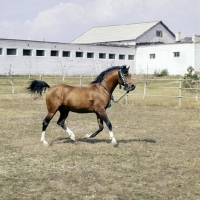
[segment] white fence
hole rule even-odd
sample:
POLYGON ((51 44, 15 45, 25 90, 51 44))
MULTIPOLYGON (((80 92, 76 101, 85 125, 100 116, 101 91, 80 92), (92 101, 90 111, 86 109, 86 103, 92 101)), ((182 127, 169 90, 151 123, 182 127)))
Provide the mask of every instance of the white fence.
MULTIPOLYGON (((182 106, 183 99, 194 99, 194 101, 198 101, 199 97, 198 95, 199 91, 199 82, 196 82, 196 87, 192 88, 184 88, 183 83, 184 79, 181 78, 177 79, 162 79, 164 78, 151 79, 133 78, 133 80, 136 84, 136 89, 133 91, 127 94, 123 97, 126 105, 128 105, 130 100, 134 97, 142 97, 143 100, 149 97, 154 98, 173 98, 177 99, 177 105, 182 106)), ((25 93, 25 89, 28 85, 29 77, 14 77, 10 78, 3 76, 0 79, 0 95, 7 94, 17 94, 21 93, 21 94, 25 93), (23 79, 27 81, 19 81, 23 79)), ((76 86, 83 86, 89 84, 93 79, 93 77, 78 76, 72 77, 66 77, 63 82, 62 77, 44 77, 40 76, 38 77, 30 77, 32 78, 43 80, 48 82, 48 84, 57 84, 62 82, 76 86)), ((114 95, 116 100, 120 98, 124 93, 118 89, 114 91, 114 95)))

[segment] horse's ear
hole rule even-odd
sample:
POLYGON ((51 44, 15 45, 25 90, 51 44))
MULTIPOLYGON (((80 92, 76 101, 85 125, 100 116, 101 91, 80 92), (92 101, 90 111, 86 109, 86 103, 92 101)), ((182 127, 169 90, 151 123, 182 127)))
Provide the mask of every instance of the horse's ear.
POLYGON ((123 65, 121 71, 123 72, 121 73, 127 74, 129 70, 129 66, 127 69, 126 65, 123 65))

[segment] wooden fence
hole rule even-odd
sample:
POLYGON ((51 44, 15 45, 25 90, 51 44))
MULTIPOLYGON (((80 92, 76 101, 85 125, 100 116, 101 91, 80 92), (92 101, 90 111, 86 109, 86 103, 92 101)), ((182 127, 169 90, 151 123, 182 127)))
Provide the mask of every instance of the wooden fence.
MULTIPOLYGON (((192 99, 197 102, 199 98, 198 94, 199 92, 199 82, 196 82, 196 86, 192 89, 183 87, 183 83, 184 79, 180 78, 172 78, 174 77, 164 78, 144 79, 140 77, 136 77, 132 79, 136 84, 136 89, 133 91, 127 94, 123 97, 123 101, 127 106, 130 100, 135 97, 140 97, 144 100, 150 97, 153 98, 160 98, 165 99, 170 98, 177 99, 177 105, 181 108, 183 99, 192 99)), ((67 84, 81 87, 90 83, 93 79, 93 77, 79 76, 69 77, 65 77, 65 80, 63 80, 63 77, 55 76, 37 76, 33 77, 19 76, 14 76, 10 77, 4 76, 0 76, 0 95, 7 94, 25 94, 25 89, 28 85, 29 79, 38 79, 46 81, 48 84, 53 85, 60 83, 64 83, 67 84)), ((120 98, 124 93, 118 89, 114 91, 115 98, 120 98)))

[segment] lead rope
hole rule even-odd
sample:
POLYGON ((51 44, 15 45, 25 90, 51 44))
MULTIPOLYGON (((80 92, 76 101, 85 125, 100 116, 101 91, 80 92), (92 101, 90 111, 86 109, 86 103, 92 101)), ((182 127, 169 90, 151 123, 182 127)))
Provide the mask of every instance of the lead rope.
POLYGON ((128 91, 126 91, 125 94, 124 94, 116 101, 115 101, 113 96, 111 92, 100 82, 100 84, 110 95, 110 101, 107 107, 107 108, 111 107, 111 101, 115 102, 113 103, 117 103, 128 93, 130 92, 128 91))
POLYGON ((116 101, 114 101, 114 97, 113 96, 113 100, 111 99, 115 104, 116 103, 118 103, 125 95, 129 93, 129 91, 126 91, 124 95, 123 95, 116 101))

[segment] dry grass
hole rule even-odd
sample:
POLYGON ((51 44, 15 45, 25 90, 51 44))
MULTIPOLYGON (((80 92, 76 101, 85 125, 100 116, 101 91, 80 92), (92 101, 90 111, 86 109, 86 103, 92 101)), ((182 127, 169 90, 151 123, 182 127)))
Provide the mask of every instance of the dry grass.
MULTIPOLYGON (((34 97, 24 93, 28 81, 27 77, 18 76, 13 78, 16 94, 11 94, 11 87, 5 77, 0 77, 0 113, 0 177, 0 199, 102 199, 171 199, 178 199, 195 200, 200 199, 200 140, 199 133, 200 103, 191 99, 184 98, 182 103, 183 107, 178 108, 178 98, 154 97, 147 96, 144 100, 142 96, 143 92, 143 81, 136 81, 137 89, 128 95, 129 105, 125 107, 125 97, 117 104, 112 103, 112 107, 108 109, 108 114, 113 126, 115 136, 119 143, 118 148, 114 148, 110 142, 107 126, 95 139, 83 140, 84 134, 93 132, 98 128, 94 114, 80 114, 70 113, 67 122, 69 128, 73 130, 77 139, 76 143, 71 142, 66 133, 56 125, 58 114, 54 117, 47 130, 46 138, 53 146, 45 147, 39 142, 41 134, 41 124, 46 114, 46 109, 44 97, 34 101, 34 97), (141 94, 139 97, 131 94, 141 94)), ((178 89, 158 88, 159 87, 178 87, 179 82, 175 81, 173 76, 170 81, 161 81, 157 80, 150 83, 146 94, 178 95, 178 89)), ((51 85, 61 82, 60 77, 42 77, 51 85)), ((74 85, 79 85, 79 77, 66 78, 65 82, 74 85)), ((123 92, 117 88, 114 95, 117 100, 123 92)), ((82 79, 82 84, 87 84, 91 81, 90 77, 82 79)), ((185 96, 196 95, 188 91, 183 91, 185 96)))
POLYGON ((45 147, 39 142, 41 134, 41 123, 46 114, 46 108, 44 99, 39 99, 35 101, 28 95, 21 94, 13 95, 0 95, 0 136, 0 199, 97 199, 174 199, 196 200, 200 198, 200 140, 199 133, 200 125, 199 123, 200 113, 198 109, 189 109, 170 106, 147 105, 132 101, 127 107, 122 102, 115 104, 108 110, 108 114, 113 126, 115 136, 119 143, 118 148, 114 148, 110 143, 109 136, 107 128, 95 138, 90 140, 82 140, 84 135, 98 129, 97 125, 95 115, 91 114, 84 115, 80 114, 70 113, 67 123, 74 132, 78 141, 74 143, 70 141, 67 135, 61 128, 56 125, 58 114, 54 117, 47 130, 46 139, 53 144, 49 147, 45 147))

